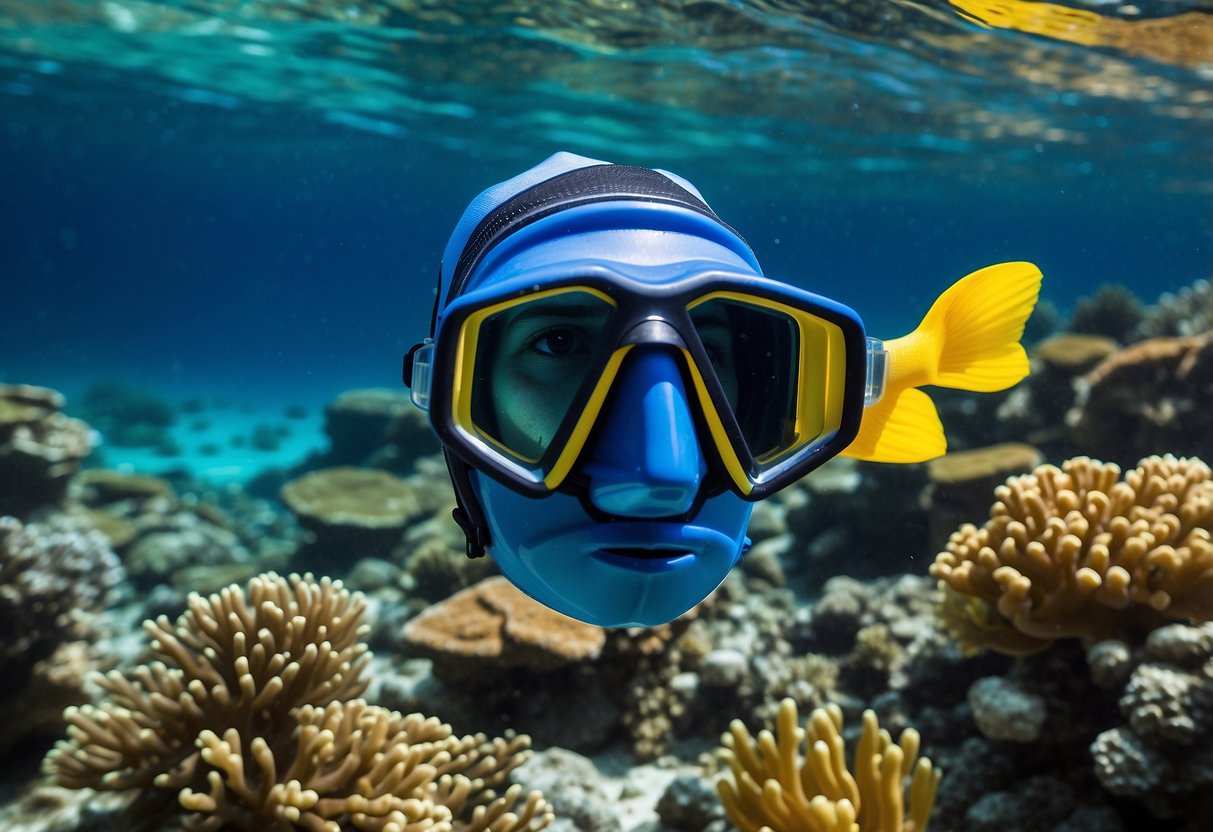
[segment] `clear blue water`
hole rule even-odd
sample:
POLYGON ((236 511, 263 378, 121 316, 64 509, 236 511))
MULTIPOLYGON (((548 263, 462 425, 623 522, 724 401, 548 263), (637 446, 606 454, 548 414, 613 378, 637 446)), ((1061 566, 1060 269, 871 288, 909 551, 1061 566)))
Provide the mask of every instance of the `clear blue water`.
POLYGON ((749 239, 768 273, 846 302, 860 311, 874 335, 895 336, 910 328, 940 289, 973 268, 1006 259, 1033 259, 1046 273, 1045 295, 1064 311, 1106 282, 1126 284, 1147 303, 1213 271, 1213 14, 1169 1, 1139 8, 1088 7, 1121 27, 1145 18, 1180 21, 1169 36, 1130 33, 1108 47, 975 24, 946 2, 551 4, 401 2, 0 2, 0 271, 4 288, 0 378, 78 391, 101 379, 120 379, 172 398, 200 394, 320 403, 350 387, 397 385, 400 355, 427 330, 436 264, 446 236, 471 195, 560 149, 677 171, 697 183, 717 212, 749 239))

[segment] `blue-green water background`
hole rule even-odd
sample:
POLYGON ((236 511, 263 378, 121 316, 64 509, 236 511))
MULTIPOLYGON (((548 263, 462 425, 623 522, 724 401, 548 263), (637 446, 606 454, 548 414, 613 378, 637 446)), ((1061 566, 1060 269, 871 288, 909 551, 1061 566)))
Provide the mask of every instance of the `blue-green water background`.
MULTIPOLYGON (((1147 302, 1213 272, 1213 104, 1208 100, 1213 54, 1179 63, 976 26, 945 4, 869 4, 867 17, 838 19, 846 4, 699 3, 554 5, 557 21, 535 21, 507 4, 353 3, 374 19, 343 17, 334 4, 130 4, 62 3, 58 17, 26 1, 0 2, 0 270, 3 284, 0 379, 78 390, 102 378, 128 381, 168 396, 215 392, 320 402, 349 387, 396 385, 401 353, 427 332, 434 275, 446 235, 473 194, 561 149, 626 163, 665 167, 687 176, 750 242, 769 274, 853 305, 875 335, 890 337, 910 329, 940 289, 974 268, 1010 258, 1033 260, 1045 271, 1045 296, 1064 311, 1105 283, 1124 283, 1147 302), (991 121, 1028 127, 975 138, 972 128, 991 121), (1118 78, 1111 92, 1075 81, 1086 72, 1118 78), (131 24, 159 19, 150 10, 189 13, 186 23, 131 24), (900 14, 892 31, 882 29, 882 8, 900 14), (718 22, 727 11, 747 24, 718 22)), ((1169 4, 1144 11, 1172 15, 1187 8, 1169 4)))

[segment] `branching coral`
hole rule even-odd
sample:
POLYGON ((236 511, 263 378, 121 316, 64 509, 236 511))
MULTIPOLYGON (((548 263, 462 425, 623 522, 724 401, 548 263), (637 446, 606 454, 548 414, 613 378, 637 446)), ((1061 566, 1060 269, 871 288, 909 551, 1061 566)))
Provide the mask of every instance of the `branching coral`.
POLYGON ((1213 519, 1213 478, 1207 465, 1195 458, 1146 457, 1119 482, 1120 467, 1081 457, 1066 461, 1061 469, 1045 464, 1029 475, 1013 477, 994 491, 997 499, 983 528, 967 524, 954 533, 930 570, 946 587, 943 620, 964 648, 975 650, 987 647, 1010 654, 1033 652, 1065 637, 1103 639, 1139 629, 1152 629, 1169 620, 1208 620, 1213 618, 1213 544, 1209 541, 1213 519))
POLYGON ((69 734, 48 757, 45 765, 62 786, 111 790, 154 787, 176 791, 190 830, 304 829, 319 832, 353 828, 383 832, 466 830, 532 832, 551 821, 544 800, 534 792, 516 813, 517 788, 498 798, 493 791, 528 754, 529 737, 487 740, 482 735, 454 737, 448 725, 415 714, 406 716, 355 699, 367 686, 361 675, 371 657, 362 641, 364 600, 335 582, 294 575, 287 580, 271 573, 251 580, 247 594, 235 585, 207 598, 192 594, 188 610, 173 627, 165 617, 145 624, 159 660, 124 674, 115 671, 95 681, 110 698, 100 705, 68 710, 69 734))
POLYGON ((920 738, 914 729, 907 729, 895 745, 887 731, 880 729, 874 711, 865 711, 862 731, 853 760, 853 771, 846 768, 841 711, 836 704, 813 710, 802 730, 795 702, 787 698, 779 704, 775 733, 763 729, 755 740, 740 721, 734 721, 724 738, 723 754, 733 778, 720 780, 717 789, 729 819, 744 832, 924 832, 933 807, 940 775, 926 758, 916 761, 920 738), (909 776, 908 808, 903 782, 909 776))

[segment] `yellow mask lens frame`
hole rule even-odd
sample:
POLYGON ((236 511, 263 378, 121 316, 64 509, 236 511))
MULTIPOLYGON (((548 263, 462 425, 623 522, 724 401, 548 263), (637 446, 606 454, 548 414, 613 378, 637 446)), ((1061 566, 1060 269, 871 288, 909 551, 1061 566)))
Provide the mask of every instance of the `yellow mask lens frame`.
POLYGON ((653 285, 596 270, 584 276, 567 274, 546 280, 521 278, 493 293, 479 292, 458 299, 445 313, 437 344, 433 422, 444 442, 470 464, 523 491, 538 496, 561 488, 574 470, 630 350, 651 342, 638 333, 644 323, 661 322, 671 334, 658 338, 659 346, 678 349, 686 368, 685 380, 694 390, 701 423, 707 433, 700 441, 719 463, 718 470, 737 494, 754 500, 784 485, 800 471, 818 464, 844 448, 856 432, 862 411, 866 345, 859 317, 845 307, 773 281, 714 272, 693 276, 672 285, 653 285), (524 456, 476 421, 473 398, 483 328, 494 315, 573 293, 583 293, 609 310, 610 319, 602 333, 603 338, 555 434, 537 455, 524 456), (740 305, 779 316, 794 324, 797 344, 788 361, 795 363, 795 402, 787 402, 791 440, 756 455, 752 451, 691 318, 692 311, 711 301, 740 305))

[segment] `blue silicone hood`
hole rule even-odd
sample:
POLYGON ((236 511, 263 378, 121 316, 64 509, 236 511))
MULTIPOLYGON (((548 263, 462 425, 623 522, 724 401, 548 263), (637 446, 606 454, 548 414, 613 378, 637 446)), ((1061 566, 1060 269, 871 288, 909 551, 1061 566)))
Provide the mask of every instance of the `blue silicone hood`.
POLYGON ((586 259, 649 266, 665 262, 691 268, 724 268, 761 275, 758 262, 745 240, 714 214, 694 184, 672 173, 617 165, 560 151, 533 168, 481 192, 466 208, 444 249, 437 316, 457 296, 525 271, 531 263, 576 262, 586 259), (565 186, 564 181, 579 172, 584 174, 565 186))

